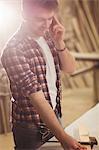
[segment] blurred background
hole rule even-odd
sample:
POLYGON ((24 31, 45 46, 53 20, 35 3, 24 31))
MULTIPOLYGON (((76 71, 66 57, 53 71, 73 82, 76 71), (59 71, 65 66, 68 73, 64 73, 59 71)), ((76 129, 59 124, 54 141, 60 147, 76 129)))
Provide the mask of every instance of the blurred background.
MULTIPOLYGON (((62 120, 63 126, 65 127, 67 126, 91 108, 98 103, 99 99, 99 0, 59 0, 60 6, 60 10, 59 15, 61 19, 62 24, 64 25, 66 30, 65 35, 65 42, 67 47, 75 57, 77 61, 77 70, 71 75, 62 74, 63 97, 62 106, 63 117, 62 120)), ((21 0, 0 0, 0 57, 2 54, 4 45, 17 29, 21 23, 22 19, 21 12, 21 0)), ((4 88, 0 88, 0 133, 6 133, 10 131, 8 119, 8 113, 7 108, 9 111, 9 101, 11 97, 10 91, 9 89, 9 83, 8 79, 4 70, 0 66, 0 86, 4 88), (1 90, 5 90, 6 87, 7 88, 6 92, 5 92, 1 90), (7 84, 8 86, 4 86, 7 84)), ((1 150, 9 150, 5 148, 4 148, 1 150)), ((0 140, 2 141, 3 137, 2 139, 0 135, 0 140)), ((11 139, 10 142, 12 141, 11 139)))

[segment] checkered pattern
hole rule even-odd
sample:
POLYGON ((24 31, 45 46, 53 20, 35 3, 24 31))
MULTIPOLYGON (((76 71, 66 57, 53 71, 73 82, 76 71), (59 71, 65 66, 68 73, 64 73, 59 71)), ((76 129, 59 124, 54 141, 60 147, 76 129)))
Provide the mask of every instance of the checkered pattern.
MULTIPOLYGON (((15 100, 13 103, 13 114, 12 112, 13 118, 13 123, 24 122, 33 122, 37 124, 40 124, 40 120, 39 115, 36 110, 30 102, 28 96, 32 93, 42 90, 45 96, 46 99, 50 104, 52 108, 52 105, 48 89, 46 78, 46 64, 42 54, 42 50, 39 46, 33 39, 30 35, 23 30, 22 26, 20 29, 7 44, 2 56, 2 63, 7 73, 10 80, 12 95, 15 100)), ((57 88, 57 97, 56 99, 57 103, 56 110, 59 114, 61 117, 61 109, 60 102, 61 92, 60 75, 59 58, 53 43, 50 38, 49 34, 48 33, 44 36, 51 50, 54 59, 57 76, 56 86, 57 88)))

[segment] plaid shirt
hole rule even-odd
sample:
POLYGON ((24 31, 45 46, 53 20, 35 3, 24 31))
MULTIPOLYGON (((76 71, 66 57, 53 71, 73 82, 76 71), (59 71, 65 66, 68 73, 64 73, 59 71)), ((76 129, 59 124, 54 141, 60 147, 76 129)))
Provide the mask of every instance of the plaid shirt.
MULTIPOLYGON (((42 53, 42 49, 40 47, 37 43, 29 34, 24 31, 21 26, 20 30, 13 36, 13 37, 8 43, 5 48, 2 57, 2 63, 7 73, 10 80, 11 89, 12 95, 15 100, 13 103, 12 112, 13 123, 24 122, 28 122, 32 123, 33 122, 36 124, 40 124, 41 121, 38 113, 31 103, 28 97, 30 94, 42 90, 46 99, 52 107, 51 99, 49 93, 46 78, 46 64, 42 53)), ((56 101, 57 103, 55 111, 61 116, 61 105, 60 107, 61 92, 60 73, 59 58, 54 45, 48 33, 45 36, 46 41, 50 48, 53 56, 56 70, 57 78, 56 84, 57 90, 57 94, 56 101)))

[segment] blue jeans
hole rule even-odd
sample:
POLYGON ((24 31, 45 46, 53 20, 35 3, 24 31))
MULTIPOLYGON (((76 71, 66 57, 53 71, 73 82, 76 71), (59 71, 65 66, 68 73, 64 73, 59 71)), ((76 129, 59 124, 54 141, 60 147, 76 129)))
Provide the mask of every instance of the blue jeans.
MULTIPOLYGON (((45 124, 42 123, 39 127, 32 123, 31 124, 27 123, 17 123, 15 126, 14 124, 12 129, 15 145, 15 150, 36 150, 42 145, 54 136, 50 131, 45 125, 45 124)), ((60 124, 61 124, 60 118, 57 112, 55 112, 57 119, 58 119, 60 124)))
POLYGON ((22 123, 17 123, 19 124, 13 125, 12 132, 13 130, 13 134, 15 145, 15 150, 37 150, 37 148, 38 148, 43 144, 48 141, 48 140, 54 136, 47 127, 43 124, 39 127, 35 126, 37 125, 32 124, 22 123))

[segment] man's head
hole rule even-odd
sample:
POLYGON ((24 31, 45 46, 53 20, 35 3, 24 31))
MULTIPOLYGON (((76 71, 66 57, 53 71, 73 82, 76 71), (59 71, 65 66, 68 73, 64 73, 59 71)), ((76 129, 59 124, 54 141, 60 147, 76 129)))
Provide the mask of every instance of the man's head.
POLYGON ((23 10, 27 13, 32 13, 32 9, 37 6, 50 10, 54 10, 58 8, 58 0, 23 0, 23 10))
POLYGON ((23 0, 23 13, 24 19, 26 22, 31 31, 32 32, 38 36, 39 36, 43 35, 46 30, 48 30, 52 22, 54 16, 58 8, 58 0, 23 0))

